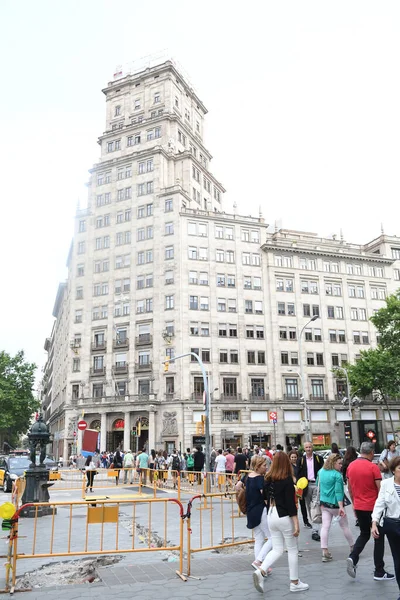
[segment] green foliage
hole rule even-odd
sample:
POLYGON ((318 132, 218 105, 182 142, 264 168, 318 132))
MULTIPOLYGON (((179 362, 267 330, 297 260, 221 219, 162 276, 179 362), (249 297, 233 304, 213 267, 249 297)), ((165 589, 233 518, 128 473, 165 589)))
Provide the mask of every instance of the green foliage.
POLYGON ((347 367, 352 393, 364 397, 370 394, 374 391, 379 391, 382 395, 394 398, 400 396, 400 353, 394 353, 379 346, 377 349, 372 349, 361 352, 361 359, 354 364, 347 367))
POLYGON ((380 346, 385 349, 389 350, 395 354, 400 355, 400 289, 397 293, 390 296, 386 299, 386 306, 381 309, 371 317, 371 321, 380 333, 380 346))
POLYGON ((0 355, 0 431, 7 434, 9 440, 17 438, 19 434, 24 433, 28 430, 33 413, 38 409, 40 405, 39 401, 35 399, 32 392, 34 384, 36 365, 25 361, 24 354, 21 350, 13 357, 1 350, 0 355))

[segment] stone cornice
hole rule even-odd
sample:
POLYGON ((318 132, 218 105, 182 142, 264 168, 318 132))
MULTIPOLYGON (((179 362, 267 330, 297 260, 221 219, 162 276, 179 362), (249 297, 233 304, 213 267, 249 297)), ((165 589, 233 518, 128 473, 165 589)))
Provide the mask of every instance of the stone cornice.
POLYGON ((318 249, 302 247, 299 245, 294 246, 282 245, 278 243, 271 243, 267 242, 262 245, 261 248, 264 252, 268 252, 269 250, 306 255, 331 257, 343 259, 351 259, 381 263, 389 265, 393 264, 394 259, 375 254, 360 253, 360 254, 342 247, 336 251, 333 249, 326 249, 319 247, 318 249))

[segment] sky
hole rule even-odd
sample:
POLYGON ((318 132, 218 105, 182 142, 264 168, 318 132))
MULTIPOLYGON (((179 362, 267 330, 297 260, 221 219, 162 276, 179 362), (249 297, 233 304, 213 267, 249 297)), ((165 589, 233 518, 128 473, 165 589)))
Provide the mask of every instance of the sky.
POLYGON ((66 278, 66 261, 73 230, 73 218, 78 204, 86 205, 88 170, 100 157, 97 138, 105 130, 105 101, 101 91, 113 77, 116 67, 165 50, 182 65, 209 112, 206 118, 205 144, 214 157, 210 169, 226 188, 225 211, 230 212, 235 201, 238 213, 258 216, 260 209, 266 221, 287 228, 311 231, 327 237, 342 230, 345 240, 362 244, 378 236, 383 225, 385 233, 399 235, 400 87, 398 68, 400 53, 400 3, 396 0, 317 0, 209 1, 153 0, 150 4, 129 0, 2 0, 0 7, 0 57, 2 92, 0 98, 1 236, 0 348, 12 354, 23 348, 28 360, 42 367, 46 360, 43 344, 53 325, 52 311, 58 284, 66 278))

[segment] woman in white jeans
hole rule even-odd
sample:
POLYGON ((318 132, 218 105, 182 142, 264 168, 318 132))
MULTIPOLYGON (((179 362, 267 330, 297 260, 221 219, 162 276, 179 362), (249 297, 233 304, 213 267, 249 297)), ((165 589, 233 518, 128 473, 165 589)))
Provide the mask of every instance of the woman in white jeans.
POLYGON ((298 553, 297 538, 299 534, 299 526, 293 479, 293 471, 287 454, 283 452, 277 452, 274 457, 271 468, 265 477, 264 496, 267 502, 268 512, 268 522, 271 534, 273 547, 263 561, 261 567, 254 572, 253 581, 256 588, 259 592, 264 593, 264 579, 267 575, 268 569, 283 554, 285 542, 288 553, 290 592, 298 592, 307 590, 309 586, 298 579, 298 553))
MULTIPOLYGON (((267 463, 266 456, 262 455, 254 455, 251 460, 250 471, 246 479, 246 502, 247 528, 253 529, 255 543, 254 548, 255 559, 251 565, 257 570, 261 565, 263 560, 272 547, 271 535, 268 527, 267 510, 264 499, 264 479, 267 469, 267 463), (265 541, 266 537, 269 540, 265 541)), ((243 485, 240 481, 236 486, 243 485)))

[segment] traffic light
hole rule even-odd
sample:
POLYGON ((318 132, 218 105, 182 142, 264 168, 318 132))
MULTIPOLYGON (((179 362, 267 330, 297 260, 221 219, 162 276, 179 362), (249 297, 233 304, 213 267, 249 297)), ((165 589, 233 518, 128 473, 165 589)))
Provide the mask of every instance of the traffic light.
POLYGON ((169 370, 169 365, 170 361, 169 357, 166 357, 164 364, 164 372, 168 372, 169 370))

